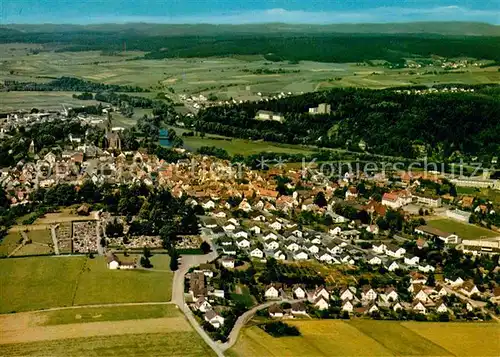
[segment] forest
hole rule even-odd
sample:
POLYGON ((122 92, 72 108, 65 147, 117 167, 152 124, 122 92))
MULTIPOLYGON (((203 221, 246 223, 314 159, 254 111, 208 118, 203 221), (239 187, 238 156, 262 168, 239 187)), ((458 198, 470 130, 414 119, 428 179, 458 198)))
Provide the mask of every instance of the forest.
POLYGON ((313 33, 306 30, 300 33, 295 33, 283 31, 266 34, 260 33, 230 33, 206 35, 202 32, 196 35, 159 35, 129 30, 115 31, 111 30, 75 31, 24 32, 8 28, 0 28, 0 43, 39 43, 48 45, 59 51, 80 51, 97 50, 111 53, 123 50, 126 43, 126 49, 148 52, 143 58, 150 59, 204 57, 242 55, 263 55, 270 61, 311 61, 344 63, 349 62, 359 62, 377 59, 392 62, 399 62, 406 57, 427 57, 434 55, 445 57, 468 57, 500 61, 500 38, 492 36, 447 36, 428 34, 379 34, 335 33, 313 33))
POLYGON ((411 158, 427 156, 443 160, 455 155, 475 155, 490 158, 500 153, 500 102, 498 98, 498 85, 476 87, 474 93, 441 93, 422 95, 397 93, 393 89, 377 90, 342 88, 273 100, 212 107, 199 112, 194 122, 196 131, 255 140, 260 139, 282 143, 314 145, 321 147, 356 149, 360 151, 360 142, 366 146, 364 150, 370 153, 411 158), (262 121, 253 119, 259 110, 267 110, 284 113, 285 119, 284 123, 273 121, 262 121), (307 110, 321 103, 329 103, 332 109, 331 114, 310 115, 307 110))

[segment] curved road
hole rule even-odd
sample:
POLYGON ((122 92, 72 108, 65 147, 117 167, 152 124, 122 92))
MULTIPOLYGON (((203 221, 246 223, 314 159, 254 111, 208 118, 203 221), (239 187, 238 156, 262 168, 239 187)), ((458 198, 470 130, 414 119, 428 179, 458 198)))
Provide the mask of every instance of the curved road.
POLYGON ((290 300, 285 299, 283 300, 279 300, 269 301, 260 305, 254 307, 246 312, 238 318, 232 330, 231 331, 227 342, 221 345, 220 348, 225 351, 233 346, 237 341, 239 333, 242 327, 254 316, 256 312, 265 308, 269 307, 274 304, 279 304, 287 302, 292 304, 298 302, 302 301, 306 301, 306 299, 302 299, 290 300))

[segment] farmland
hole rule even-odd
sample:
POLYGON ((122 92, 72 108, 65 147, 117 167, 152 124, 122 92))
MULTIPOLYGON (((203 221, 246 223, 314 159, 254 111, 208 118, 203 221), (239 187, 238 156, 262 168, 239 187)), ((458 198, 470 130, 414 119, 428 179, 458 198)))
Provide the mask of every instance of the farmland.
POLYGON ((469 224, 462 223, 449 219, 440 219, 436 220, 429 220, 428 225, 446 232, 452 233, 456 233, 460 238, 465 239, 479 239, 482 237, 490 238, 495 237, 500 235, 490 230, 473 225, 469 224))
POLYGON ((73 308, 57 311, 20 313, 0 316, 0 328, 2 332, 2 339, 0 343, 0 355, 81 356, 135 355, 140 354, 146 356, 171 355, 202 356, 211 356, 212 352, 192 329, 189 324, 174 305, 127 306, 82 308, 73 308))
POLYGON ((0 268, 2 272, 0 279, 0 287, 2 291, 0 298, 0 314, 15 311, 26 311, 65 306, 130 302, 169 301, 171 297, 171 286, 172 272, 163 272, 138 270, 124 271, 114 271, 108 270, 103 257, 92 259, 80 256, 69 257, 65 256, 51 256, 47 257, 17 258, 0 260, 0 268))
POLYGON ((327 320, 319 321, 293 321, 289 323, 298 327, 303 336, 298 337, 290 337, 274 338, 267 334, 257 326, 252 326, 243 330, 237 343, 228 353, 232 356, 345 356, 399 356, 403 355, 428 356, 445 356, 449 355, 466 356, 492 356, 497 355, 500 348, 500 341, 494 338, 499 332, 499 324, 471 324, 459 323, 451 324, 360 320, 351 321, 327 320))
MULTIPOLYGON (((143 52, 130 52, 105 55, 98 51, 76 52, 54 52, 48 49, 35 55, 29 53, 28 49, 34 45, 0 44, 0 60, 4 61, 0 69, 0 80, 7 80, 45 82, 60 76, 71 76, 93 81, 109 84, 132 85, 152 89, 154 96, 157 91, 165 91, 174 101, 179 102, 179 94, 214 94, 220 99, 254 100, 259 99, 259 92, 265 95, 271 93, 290 92, 295 94, 337 87, 354 87, 381 88, 424 84, 449 83, 480 84, 500 81, 500 74, 496 67, 480 68, 468 68, 464 71, 444 71, 434 68, 432 73, 416 72, 410 69, 392 69, 376 64, 372 66, 349 63, 324 63, 308 61, 302 61, 296 64, 284 62, 278 63, 269 62, 261 56, 237 56, 202 58, 177 58, 157 60, 129 60, 144 54, 143 52)), ((72 98, 70 92, 19 92, 17 93, 2 93, 0 111, 22 108, 27 109, 34 107, 49 109, 59 108, 62 102, 71 106, 92 104, 94 101, 79 101, 72 98)))

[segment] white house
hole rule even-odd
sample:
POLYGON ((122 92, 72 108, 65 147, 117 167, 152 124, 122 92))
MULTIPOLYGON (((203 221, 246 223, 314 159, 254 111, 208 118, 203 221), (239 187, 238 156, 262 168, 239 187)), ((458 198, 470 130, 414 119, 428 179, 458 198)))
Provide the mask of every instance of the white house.
POLYGON ((246 231, 239 229, 240 230, 236 230, 233 234, 234 237, 239 238, 248 238, 249 235, 248 234, 246 231))
POLYGON ((476 285, 471 282, 466 282, 468 283, 464 283, 462 287, 460 288, 460 292, 468 296, 469 297, 475 294, 480 294, 480 292, 476 285))
POLYGON ((258 258, 262 259, 264 255, 264 253, 261 249, 257 248, 255 248, 250 252, 250 256, 254 258, 258 258))
POLYGON ((279 243, 277 241, 273 240, 266 242, 264 244, 266 250, 275 250, 279 248, 279 243))
POLYGON ((372 287, 366 286, 367 287, 363 287, 363 289, 361 293, 361 296, 362 300, 367 301, 372 301, 376 300, 378 295, 372 287))
POLYGON ((352 313, 354 309, 354 307, 352 303, 348 300, 346 300, 342 305, 341 310, 343 311, 347 311, 348 313, 352 313))
POLYGON ((307 314, 305 304, 302 302, 296 302, 291 305, 291 313, 294 315, 303 315, 307 314))
POLYGON ((319 247, 315 244, 310 243, 306 243, 304 246, 309 252, 313 254, 317 254, 319 251, 319 247))
POLYGON ((228 232, 229 231, 234 231, 236 228, 237 227, 233 224, 229 223, 223 226, 224 231, 228 232))
POLYGON ((404 263, 410 266, 415 266, 419 264, 419 257, 417 256, 405 256, 404 259, 404 263))
POLYGON ((407 250, 403 248, 392 244, 387 244, 385 250, 385 254, 388 256, 399 259, 400 258, 401 258, 405 255, 406 251, 407 250))
POLYGON ((372 314, 379 311, 379 309, 377 305, 375 304, 377 303, 372 303, 374 304, 371 304, 368 308, 366 312, 368 314, 372 314))
POLYGON ((278 231, 282 229, 282 227, 283 227, 281 223, 277 221, 274 222, 269 225, 272 229, 273 229, 278 231))
POLYGON ((368 263, 372 265, 379 265, 383 262, 382 261, 378 256, 372 256, 368 255, 367 258, 368 263))
POLYGON ((436 309, 437 312, 440 313, 447 313, 448 311, 448 309, 445 303, 443 302, 441 302, 436 309))
POLYGON ((204 317, 205 321, 209 322, 214 328, 219 328, 224 325, 224 318, 216 312, 214 310, 210 310, 206 312, 204 317))
POLYGON ((237 219, 233 218, 229 218, 231 219, 228 219, 228 222, 234 224, 232 225, 238 226, 240 225, 237 219))
POLYGON ((240 238, 238 239, 237 239, 236 243, 239 248, 249 248, 250 246, 250 241, 248 239, 244 238, 240 238))
POLYGON ((264 295, 266 299, 277 299, 279 296, 279 290, 273 285, 271 285, 267 287, 267 288, 264 295))
POLYGON ((418 301, 413 304, 413 310, 417 312, 425 315, 427 312, 427 310, 423 303, 420 301, 418 301))
POLYGON ((234 268, 235 264, 235 259, 230 257, 224 257, 226 258, 222 258, 221 262, 223 267, 226 268, 230 268, 230 269, 234 268))
POLYGON ((304 299, 306 296, 306 292, 304 288, 300 286, 295 286, 293 290, 293 292, 294 296, 298 299, 304 299))
POLYGON ((454 280, 450 280, 452 279, 445 278, 445 282, 451 286, 452 287, 458 287, 464 284, 464 280, 460 277, 458 277, 454 280))
POLYGON ((388 267, 387 266, 388 271, 391 271, 392 272, 396 270, 401 269, 401 267, 396 261, 392 261, 388 267))
POLYGON ((434 272, 435 270, 436 269, 432 266, 428 264, 424 265, 419 265, 418 268, 420 271, 427 272, 434 272))
POLYGON ((265 240, 272 239, 277 239, 278 237, 275 233, 271 232, 263 236, 264 241, 265 240))
POLYGON ((225 212, 221 211, 214 213, 213 216, 219 218, 226 218, 227 216, 227 214, 225 212))
POLYGON ((290 243, 285 247, 289 250, 293 252, 297 251, 301 248, 300 247, 297 243, 293 242, 290 243))
POLYGON ((324 299, 329 300, 330 298, 330 293, 322 286, 320 286, 314 291, 312 299, 315 300, 319 297, 322 296, 324 299))
POLYGON ((325 310, 329 309, 329 304, 327 300, 322 296, 319 296, 315 301, 314 306, 319 310, 325 310))
POLYGON ((261 228, 259 226, 255 225, 256 226, 251 226, 253 227, 249 228, 249 232, 250 231, 256 234, 260 234, 261 232, 261 228))
POLYGON ((211 200, 209 200, 206 202, 201 204, 202 208, 206 210, 210 210, 215 208, 215 202, 211 200))
POLYGON ((342 231, 343 230, 339 227, 334 227, 334 228, 329 230, 329 234, 335 236, 339 236, 342 231))
POLYGON ((324 252, 317 254, 316 257, 319 261, 323 262, 332 263, 334 259, 333 255, 332 257, 329 252, 324 251, 324 252))
POLYGON ((348 300, 352 300, 355 298, 356 288, 352 287, 346 287, 340 290, 340 299, 343 301, 348 300))
POLYGON ((204 313, 212 309, 212 306, 204 296, 202 296, 198 298, 194 305, 195 309, 204 313))
POLYGON ((294 259, 297 260, 305 260, 309 259, 309 257, 307 253, 303 251, 301 251, 297 252, 294 256, 294 259))
POLYGON ((343 223, 348 222, 348 219, 332 211, 328 211, 324 214, 331 217, 334 224, 339 224, 343 223))
POLYGON ((372 244, 372 250, 377 254, 384 254, 386 249, 386 245, 382 243, 378 243, 380 244, 372 244))

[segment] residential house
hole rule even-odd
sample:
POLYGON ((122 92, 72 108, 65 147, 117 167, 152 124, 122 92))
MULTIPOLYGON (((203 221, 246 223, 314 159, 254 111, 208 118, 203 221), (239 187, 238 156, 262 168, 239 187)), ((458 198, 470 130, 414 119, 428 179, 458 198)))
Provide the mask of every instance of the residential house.
POLYGON ((479 290, 475 284, 471 281, 468 281, 464 283, 460 289, 460 292, 465 295, 469 297, 470 297, 475 294, 479 295, 481 294, 479 290))
POLYGON ((382 264, 382 260, 377 256, 371 254, 367 254, 366 259, 369 264, 374 265, 378 265, 382 264))
POLYGON ((254 233, 255 234, 260 234, 261 232, 261 228, 258 226, 256 225, 251 227, 250 226, 249 231, 254 233))
POLYGON ((373 303, 369 305, 366 311, 366 314, 373 314, 379 311, 379 309, 376 303, 374 301, 373 303))
POLYGON ((345 287, 340 290, 340 299, 343 301, 347 300, 351 300, 355 299, 356 289, 355 287, 345 287))
POLYGON ((274 304, 270 306, 268 310, 270 316, 274 318, 284 317, 283 316, 283 311, 279 305, 278 304, 274 304))
POLYGON ((294 259, 297 260, 308 260, 309 258, 308 254, 305 251, 301 250, 294 254, 294 259))
POLYGON ((204 317, 205 321, 209 322, 213 327, 217 329, 224 325, 224 318, 216 312, 213 310, 209 310, 205 313, 204 317))
POLYGON ((446 278, 445 277, 445 282, 451 286, 452 287, 458 287, 464 284, 464 280, 460 277, 458 277, 454 280, 446 278))
POLYGON ((264 253, 261 249, 257 248, 255 248, 250 252, 250 256, 254 258, 257 258, 262 259, 264 255, 264 253))
POLYGON ((439 313, 446 313, 448 312, 448 308, 444 302, 438 302, 440 303, 436 304, 437 306, 436 311, 439 313))
POLYGON ((345 197, 346 200, 356 199, 358 196, 358 192, 356 188, 352 186, 346 190, 345 197))
POLYGON ((401 258, 405 255, 406 251, 403 247, 400 247, 396 245, 389 243, 388 243, 385 248, 385 254, 390 257, 397 258, 397 259, 401 258))
POLYGON ((385 295, 387 299, 387 301, 396 301, 399 299, 399 295, 394 287, 387 287, 385 291, 385 295))
POLYGON ((310 243, 305 243, 304 246, 304 248, 308 250, 309 252, 313 254, 317 254, 319 252, 319 248, 316 244, 310 243))
POLYGON ((329 309, 329 304, 327 300, 322 296, 319 296, 318 298, 314 300, 314 307, 318 309, 319 310, 325 310, 329 309))
POLYGON ((265 241, 271 239, 272 239, 276 240, 278 237, 275 233, 271 232, 268 233, 263 236, 263 238, 265 241))
POLYGON ((347 311, 348 313, 352 313, 354 309, 354 307, 350 300, 345 300, 342 305, 341 310, 343 311, 347 311))
POLYGON ((279 292, 278 288, 274 285, 269 285, 266 289, 264 295, 266 299, 277 299, 279 296, 279 292))
POLYGON ((327 216, 329 216, 331 217, 334 224, 339 224, 348 222, 348 219, 332 211, 328 211, 324 214, 327 216))
POLYGON ((245 238, 241 237, 243 238, 238 238, 236 241, 237 246, 240 248, 249 248, 250 246, 250 241, 246 238, 245 238))
POLYGON ((294 297, 298 299, 302 299, 306 298, 306 294, 307 294, 306 290, 301 286, 300 285, 296 285, 295 287, 294 285, 293 291, 294 297))
POLYGON ((402 269, 402 265, 401 267, 396 261, 388 261, 386 265, 387 270, 392 272, 398 270, 398 269, 402 269))
POLYGON ((300 302, 293 303, 291 306, 291 313, 294 315, 306 315, 306 308, 304 302, 300 301, 300 302))
POLYGON ((237 238, 248 238, 248 236, 249 236, 247 232, 241 229, 237 229, 233 232, 233 236, 237 238))
POLYGON ((287 246, 286 244, 286 248, 290 251, 295 252, 299 250, 300 248, 300 247, 297 243, 293 242, 290 242, 290 244, 289 242, 287 246))
POLYGON ((275 240, 271 240, 264 243, 264 246, 266 250, 275 250, 279 248, 279 243, 275 240))
POLYGON ((427 314, 427 310, 423 303, 421 301, 417 300, 412 304, 412 309, 416 312, 425 315, 427 314))
POLYGON ((222 249, 223 253, 227 255, 236 255, 237 253, 237 247, 234 245, 226 245, 228 246, 223 246, 222 249))
POLYGON ((420 271, 425 272, 434 272, 435 270, 435 268, 429 264, 425 264, 427 265, 419 265, 418 268, 420 271))
POLYGON ((419 259, 421 259, 417 256, 409 255, 404 257, 404 263, 407 265, 411 266, 415 266, 419 264, 419 259))
POLYGON ((194 307, 195 309, 204 313, 212 309, 212 306, 204 296, 200 296, 196 301, 194 304, 194 307))
POLYGON ((314 292, 312 298, 314 300, 321 296, 327 300, 327 302, 330 298, 330 294, 326 288, 322 286, 319 286, 314 292))
POLYGON ((422 194, 420 193, 416 193, 412 195, 414 196, 418 204, 422 204, 426 205, 430 207, 438 207, 442 206, 441 197, 422 194))
POLYGON ((221 259, 222 266, 225 268, 233 269, 235 266, 235 259, 231 257, 225 257, 221 259))
POLYGON ((361 294, 361 299, 364 301, 374 301, 376 300, 378 295, 376 291, 372 288, 369 286, 363 286, 361 294))
POLYGON ((386 249, 386 245, 383 243, 376 243, 372 244, 372 250, 377 254, 384 254, 386 249))
POLYGON ((342 231, 340 234, 341 238, 345 240, 358 239, 359 239, 360 232, 358 230, 352 229, 354 230, 350 230, 342 231))

